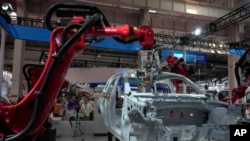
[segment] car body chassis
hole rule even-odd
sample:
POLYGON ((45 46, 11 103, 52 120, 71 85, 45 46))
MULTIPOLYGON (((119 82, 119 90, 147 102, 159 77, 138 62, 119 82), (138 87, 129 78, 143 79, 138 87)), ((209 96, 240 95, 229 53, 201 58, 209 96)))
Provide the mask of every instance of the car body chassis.
POLYGON ((98 107, 105 125, 114 136, 122 141, 203 141, 210 140, 225 141, 229 141, 229 125, 237 124, 238 120, 242 118, 242 106, 218 101, 213 95, 207 94, 199 89, 191 80, 181 75, 168 72, 155 73, 151 73, 150 78, 150 82, 142 83, 143 77, 137 77, 140 71, 134 70, 129 70, 118 73, 111 77, 104 88, 102 95, 98 101, 98 107), (178 79, 183 81, 182 86, 184 93, 176 93, 172 81, 178 79))

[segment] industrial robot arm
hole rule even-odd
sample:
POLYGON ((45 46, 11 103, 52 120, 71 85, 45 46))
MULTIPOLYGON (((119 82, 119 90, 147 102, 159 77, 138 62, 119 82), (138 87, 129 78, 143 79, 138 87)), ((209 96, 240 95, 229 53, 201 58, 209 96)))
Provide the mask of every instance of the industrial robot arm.
POLYGON ((21 101, 14 105, 7 103, 0 103, 0 140, 5 141, 14 141, 18 140, 33 141, 36 137, 38 135, 44 131, 43 125, 49 114, 49 112, 59 91, 63 84, 65 76, 72 60, 74 57, 83 51, 85 40, 88 35, 95 36, 111 36, 123 41, 124 43, 130 41, 128 40, 131 36, 138 39, 143 49, 149 49, 154 43, 154 34, 151 28, 147 26, 143 26, 138 29, 132 27, 126 24, 126 25, 119 27, 111 27, 104 15, 97 7, 77 4, 54 4, 49 10, 46 17, 46 25, 52 31, 50 39, 50 47, 47 60, 42 73, 36 84, 35 84, 30 91, 21 101), (73 11, 74 15, 65 25, 58 26, 54 28, 51 25, 51 18, 54 11, 63 9, 65 12, 72 13, 73 11), (81 10, 72 10, 74 8, 81 10), (85 12, 87 8, 88 12, 85 12))
MULTIPOLYGON (((170 67, 171 72, 176 73, 182 75, 186 77, 188 77, 189 73, 188 75, 188 69, 186 64, 183 59, 178 59, 176 56, 172 55, 168 55, 166 58, 166 62, 167 62, 169 69, 170 67)), ((173 84, 176 90, 176 93, 179 93, 179 84, 183 83, 182 82, 182 80, 173 80, 173 84)))
POLYGON ((236 63, 235 66, 235 75, 237 83, 238 86, 232 90, 232 93, 230 98, 224 98, 220 100, 222 101, 235 103, 237 100, 242 98, 246 96, 246 90, 250 85, 250 50, 248 49, 241 57, 236 63), (241 73, 240 71, 241 69, 241 73))
MULTIPOLYGON (((112 27, 104 13, 97 7, 94 5, 83 5, 67 4, 62 3, 52 6, 50 9, 47 13, 46 18, 46 26, 49 30, 53 30, 55 28, 51 23, 51 17, 55 11, 57 15, 62 16, 70 16, 70 17, 74 16, 75 18, 68 23, 74 24, 69 27, 70 28, 77 28, 80 26, 78 25, 74 25, 76 21, 76 23, 80 21, 80 22, 84 22, 85 21, 84 16, 87 20, 90 15, 96 14, 100 17, 99 18, 94 24, 91 28, 87 29, 85 35, 100 36, 111 36, 117 41, 124 44, 132 42, 137 40, 141 43, 142 49, 151 49, 151 48, 154 43, 154 33, 152 29, 148 26, 144 25, 139 28, 136 28, 131 26, 127 24, 122 25, 124 26, 116 27, 112 27), (77 9, 75 10, 69 10, 67 9, 72 8, 77 9)), ((65 22, 65 18, 63 21, 65 22)))

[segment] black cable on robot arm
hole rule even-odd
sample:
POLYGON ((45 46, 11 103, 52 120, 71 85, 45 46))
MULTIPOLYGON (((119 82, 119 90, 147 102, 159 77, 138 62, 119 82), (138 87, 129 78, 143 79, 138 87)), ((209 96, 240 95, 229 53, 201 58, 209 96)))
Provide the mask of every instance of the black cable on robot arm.
POLYGON ((47 88, 47 83, 50 82, 50 77, 51 79, 54 73, 54 69, 55 71, 56 67, 63 57, 69 48, 77 41, 80 36, 96 23, 99 19, 100 18, 98 14, 96 14, 92 16, 83 24, 82 24, 78 31, 67 40, 62 46, 57 53, 53 55, 54 60, 51 65, 49 71, 46 76, 45 79, 42 84, 41 89, 41 93, 45 93, 47 88))
POLYGON ((22 69, 24 77, 27 82, 28 89, 28 93, 31 89, 31 81, 28 70, 32 67, 43 67, 43 65, 39 64, 25 64, 23 67, 23 71, 22 69))
POLYGON ((67 40, 67 35, 70 30, 76 28, 78 29, 82 26, 79 24, 72 24, 67 26, 63 29, 61 37, 62 39, 62 44, 66 44, 65 43, 67 40))
POLYGON ((240 78, 239 68, 242 67, 246 60, 246 58, 248 54, 250 51, 250 49, 248 49, 235 64, 234 72, 235 74, 236 80, 239 87, 241 85, 240 82, 241 81, 240 78))
POLYGON ((35 103, 33 112, 30 120, 28 124, 25 129, 20 132, 19 133, 14 135, 6 136, 6 140, 5 138, 4 141, 17 141, 22 139, 32 130, 34 125, 35 125, 39 118, 39 114, 40 114, 43 102, 42 98, 43 100, 42 96, 38 95, 37 96, 35 100, 35 103))
MULTIPOLYGON (((78 5, 70 3, 59 3, 52 5, 49 9, 49 10, 46 15, 45 22, 47 28, 52 31, 54 29, 51 24, 51 18, 53 14, 57 9, 62 8, 74 8, 83 9, 87 9, 94 10, 92 11, 101 15, 101 19, 103 23, 106 27, 111 27, 111 25, 108 20, 108 19, 102 11, 102 10, 97 7, 94 5, 87 4, 83 5, 79 4, 78 5)), ((121 39, 118 37, 113 37, 113 39, 120 43, 124 44, 131 43, 138 40, 139 39, 131 39, 127 41, 125 41, 121 39)), ((130 31, 132 34, 133 30, 133 28, 131 25, 130 27, 130 31)))
POLYGON ((62 36, 64 41, 63 41, 64 43, 62 47, 58 52, 57 54, 61 56, 64 55, 67 50, 73 43, 77 41, 80 36, 84 34, 84 32, 92 26, 100 19, 100 15, 98 14, 94 14, 94 15, 90 17, 90 18, 86 20, 86 22, 82 24, 78 31, 70 38, 71 39, 66 41, 66 35, 68 30, 75 26, 79 26, 77 25, 70 26, 72 25, 67 26, 63 33, 64 35, 62 36))
MULTIPOLYGON (((102 21, 106 27, 111 27, 111 25, 109 21, 105 15, 99 8, 95 6, 96 10, 95 8, 96 12, 100 13, 102 17, 102 21)), ((133 43, 134 42, 139 40, 137 39, 131 39, 127 41, 125 41, 121 39, 118 37, 113 37, 113 39, 120 43, 125 44, 129 43, 133 43)), ((130 27, 130 33, 133 33, 133 27, 132 26, 128 26, 130 27)))
POLYGON ((53 5, 49 8, 49 10, 46 15, 45 19, 45 23, 47 28, 52 31, 55 28, 53 27, 52 27, 51 23, 51 19, 53 14, 57 9, 62 8, 68 8, 83 9, 87 9, 92 10, 93 14, 97 13, 98 14, 102 15, 103 19, 103 22, 108 25, 110 25, 102 11, 95 6, 96 5, 84 4, 85 5, 81 4, 67 3, 57 3, 53 5))
POLYGON ((48 73, 47 73, 39 91, 35 93, 36 95, 35 103, 33 112, 31 118, 31 119, 25 129, 18 133, 18 134, 13 135, 3 140, 6 141, 16 141, 21 139, 28 135, 31 130, 32 130, 34 126, 37 122, 39 118, 43 104, 44 97, 48 87, 48 85, 51 80, 53 74, 54 74, 57 67, 61 60, 60 58, 65 54, 67 50, 78 38, 81 35, 90 27, 94 25, 95 23, 99 18, 100 17, 96 14, 95 14, 85 22, 79 30, 66 42, 58 52, 57 55, 53 56, 54 59, 49 67, 49 69, 48 73))

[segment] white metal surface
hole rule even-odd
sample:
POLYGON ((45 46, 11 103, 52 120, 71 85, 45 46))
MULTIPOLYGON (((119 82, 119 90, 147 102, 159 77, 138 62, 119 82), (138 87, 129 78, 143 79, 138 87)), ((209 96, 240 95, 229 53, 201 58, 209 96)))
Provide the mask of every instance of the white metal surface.
POLYGON ((139 71, 135 70, 133 71, 127 71, 116 74, 109 79, 98 102, 98 106, 105 125, 111 133, 122 141, 172 141, 176 140, 181 141, 204 141, 208 140, 227 141, 229 140, 229 124, 236 124, 241 117, 241 106, 221 102, 202 91, 190 80, 180 75, 167 72, 155 73, 146 73, 144 77, 149 75, 152 78, 150 82, 144 81, 142 76, 138 77, 139 71), (185 84, 187 93, 176 93, 172 81, 177 79, 182 80, 185 84), (120 99, 124 100, 122 104, 118 103, 120 99))

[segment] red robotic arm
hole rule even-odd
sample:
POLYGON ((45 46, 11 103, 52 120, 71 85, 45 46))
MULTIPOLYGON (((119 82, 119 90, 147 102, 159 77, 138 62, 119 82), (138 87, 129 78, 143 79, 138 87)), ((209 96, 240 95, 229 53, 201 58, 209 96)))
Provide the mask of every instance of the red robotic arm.
MULTIPOLYGON (((170 56, 169 54, 166 58, 166 61, 168 65, 171 69, 171 71, 175 73, 180 74, 186 77, 188 76, 188 72, 187 67, 184 61, 182 62, 175 56, 170 54, 170 56)), ((182 82, 182 80, 173 80, 173 84, 176 90, 176 93, 179 93, 179 84, 183 83, 182 82)))
POLYGON ((135 28, 132 27, 127 24, 122 25, 124 26, 118 27, 104 27, 106 28, 100 27, 93 27, 89 32, 89 34, 96 36, 118 36, 125 41, 128 40, 128 37, 133 36, 133 37, 138 39, 140 44, 141 44, 143 50, 144 49, 150 49, 154 43, 154 33, 150 27, 145 25, 140 27, 139 29, 135 28))
POLYGON ((250 82, 250 49, 248 49, 241 57, 236 63, 235 66, 235 75, 237 83, 238 86, 232 90, 231 97, 226 97, 219 100, 226 102, 235 103, 237 100, 242 98, 246 96, 246 90, 249 86, 250 82), (240 70, 241 72, 241 73, 239 72, 240 70))
MULTIPOLYGON (((83 51, 86 36, 90 35, 95 36, 112 36, 119 37, 125 41, 132 36, 138 39, 143 49, 149 49, 154 43, 154 34, 151 28, 147 26, 143 26, 138 29, 132 28, 128 24, 120 27, 107 27, 100 25, 95 25, 101 18, 100 14, 93 14, 86 20, 81 16, 76 16, 70 21, 68 25, 56 27, 51 33, 50 42, 50 48, 47 60, 40 77, 30 91, 21 101, 14 105, 7 103, 0 103, 0 140, 7 141, 21 140, 30 141, 34 140, 38 135, 44 131, 43 125, 48 116, 49 112, 52 107, 56 97, 63 84, 65 76, 72 60, 76 55, 83 51)), ((51 7, 46 17, 46 24, 50 24, 51 13, 58 8, 80 8, 86 8, 86 5, 82 6, 69 4, 56 4, 51 7)), ((98 8, 94 11, 98 12, 98 8)))

